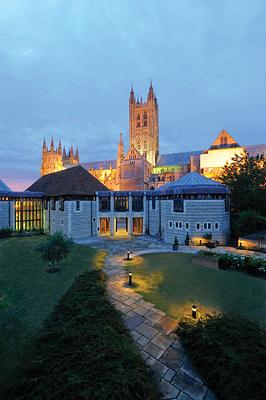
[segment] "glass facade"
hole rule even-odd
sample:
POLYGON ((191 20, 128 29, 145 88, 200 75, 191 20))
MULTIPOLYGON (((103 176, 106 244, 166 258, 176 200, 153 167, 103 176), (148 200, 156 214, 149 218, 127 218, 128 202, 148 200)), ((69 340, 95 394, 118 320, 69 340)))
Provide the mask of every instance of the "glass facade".
POLYGON ((19 231, 23 230, 28 231, 35 229, 39 229, 43 228, 43 207, 42 200, 38 199, 32 199, 28 200, 26 199, 22 199, 15 202, 15 231, 19 231))

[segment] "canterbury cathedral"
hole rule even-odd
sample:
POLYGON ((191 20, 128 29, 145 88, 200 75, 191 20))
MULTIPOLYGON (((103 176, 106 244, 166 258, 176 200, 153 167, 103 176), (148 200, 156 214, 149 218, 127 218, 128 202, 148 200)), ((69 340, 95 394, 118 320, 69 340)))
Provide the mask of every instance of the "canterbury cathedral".
POLYGON ((259 145, 241 146, 226 130, 222 130, 208 149, 199 151, 181 152, 166 154, 159 154, 159 113, 158 102, 151 81, 146 100, 136 98, 132 85, 129 96, 129 149, 125 151, 122 132, 119 139, 116 159, 80 163, 78 148, 74 151, 72 145, 67 153, 60 140, 56 149, 52 138, 50 148, 43 141, 41 175, 45 175, 78 165, 80 165, 96 177, 99 181, 112 190, 126 191, 155 189, 169 182, 173 182, 189 172, 197 172, 214 179, 218 176, 225 163, 231 161, 233 157, 246 151, 252 156, 259 154, 266 154, 266 145, 259 145))

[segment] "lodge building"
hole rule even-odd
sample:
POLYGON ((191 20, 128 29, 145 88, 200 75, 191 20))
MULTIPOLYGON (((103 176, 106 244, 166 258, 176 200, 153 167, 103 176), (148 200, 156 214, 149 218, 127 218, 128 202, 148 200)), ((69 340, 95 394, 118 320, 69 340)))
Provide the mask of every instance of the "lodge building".
POLYGON ((45 233, 50 234, 60 231, 65 235, 75 240, 88 238, 93 236, 146 235, 154 236, 172 244, 176 236, 180 244, 184 244, 188 234, 190 243, 199 244, 207 235, 221 244, 226 244, 230 234, 229 190, 226 186, 205 177, 195 172, 191 172, 174 182, 170 182, 156 190, 144 191, 111 191, 91 174, 82 167, 78 166, 66 170, 42 176, 24 192, 12 192, 3 182, 0 188, 0 228, 8 227, 16 231, 29 231, 33 229, 43 229, 45 233))

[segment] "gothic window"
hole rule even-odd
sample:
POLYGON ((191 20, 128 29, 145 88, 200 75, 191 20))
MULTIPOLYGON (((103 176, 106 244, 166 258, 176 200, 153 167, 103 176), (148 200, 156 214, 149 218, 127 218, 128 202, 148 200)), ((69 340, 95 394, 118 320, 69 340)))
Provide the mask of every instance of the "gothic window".
POLYGON ((140 115, 138 112, 137 117, 137 128, 141 127, 140 126, 140 115))
POLYGON ((147 149, 147 143, 145 139, 144 144, 144 149, 147 149))
POLYGON ((140 150, 140 142, 138 140, 137 145, 137 149, 140 150))
POLYGON ((143 115, 143 126, 146 127, 147 127, 147 112, 145 111, 143 115))

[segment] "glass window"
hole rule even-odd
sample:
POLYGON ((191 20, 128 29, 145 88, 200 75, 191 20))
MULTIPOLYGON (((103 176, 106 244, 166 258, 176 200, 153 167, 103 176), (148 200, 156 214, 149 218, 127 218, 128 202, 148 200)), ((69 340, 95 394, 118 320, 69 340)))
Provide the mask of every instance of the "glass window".
POLYGON ((27 200, 23 199, 24 200, 16 201, 15 206, 15 228, 17 231, 24 230, 28 231, 34 229, 39 229, 43 227, 43 204, 42 200, 38 199, 31 199, 27 200))
POLYGON ((219 223, 217 222, 214 223, 214 228, 215 230, 219 230, 219 223))
POLYGON ((135 197, 136 196, 132 197, 132 210, 135 211, 143 211, 143 197, 141 196, 137 196, 135 197))
POLYGON ((204 230, 207 230, 207 224, 208 223, 204 222, 203 227, 204 230))
POLYGON ((55 211, 56 209, 56 201, 55 200, 51 200, 51 210, 55 211))
POLYGON ((60 211, 64 211, 64 200, 59 200, 59 209, 60 211))
POLYGON ((225 203, 225 212, 228 212, 230 209, 230 200, 228 195, 226 195, 226 197, 224 201, 225 203))
POLYGON ((152 209, 155 210, 156 208, 156 199, 154 198, 152 198, 152 209))
POLYGON ((200 230, 201 228, 201 223, 197 222, 196 225, 196 230, 200 230))
POLYGON ((173 206, 174 212, 183 212, 184 210, 184 208, 183 199, 174 199, 173 202, 173 206))
POLYGON ((80 209, 80 202, 78 199, 76 202, 76 211, 79 211, 80 209))
POLYGON ((173 222, 171 221, 169 221, 169 228, 172 228, 173 226, 173 222))
POLYGON ((110 197, 100 197, 99 200, 99 211, 102 212, 106 212, 110 211, 110 201, 111 201, 110 197))
POLYGON ((188 230, 189 230, 190 226, 190 223, 186 222, 185 223, 185 229, 188 230))
POLYGON ((115 211, 121 212, 126 211, 128 211, 128 197, 126 196, 115 196, 114 199, 114 207, 115 211))
POLYGON ((211 230, 212 228, 212 223, 208 223, 208 229, 211 230))

